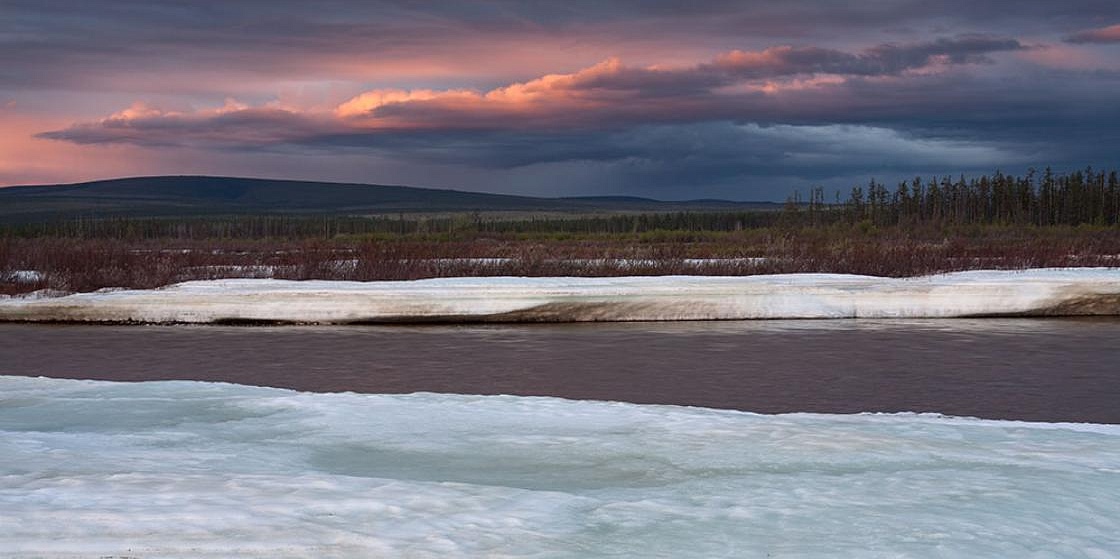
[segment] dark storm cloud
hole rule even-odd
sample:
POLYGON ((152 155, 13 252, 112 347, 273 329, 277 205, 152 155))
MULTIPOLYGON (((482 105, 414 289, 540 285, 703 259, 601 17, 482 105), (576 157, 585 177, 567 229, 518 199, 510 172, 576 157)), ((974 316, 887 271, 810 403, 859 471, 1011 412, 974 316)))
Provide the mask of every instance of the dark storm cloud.
POLYGON ((282 109, 260 108, 239 108, 235 110, 219 110, 193 114, 166 113, 159 111, 148 111, 136 116, 118 114, 95 123, 77 124, 66 130, 40 134, 42 138, 64 140, 82 144, 98 143, 102 141, 147 145, 155 147, 192 146, 219 148, 264 146, 300 142, 307 138, 332 134, 331 123, 282 109))
POLYGON ((733 51, 720 57, 716 61, 685 70, 671 70, 640 68, 622 68, 612 73, 595 73, 580 77, 570 84, 570 89, 597 89, 637 90, 647 95, 653 93, 676 94, 730 84, 743 79, 775 78, 800 74, 828 74, 865 76, 896 75, 908 70, 923 68, 941 57, 947 65, 991 62, 987 55, 996 52, 1020 50, 1026 48, 1015 39, 974 35, 956 38, 940 38, 935 41, 911 44, 883 44, 855 54, 833 49, 814 47, 772 47, 759 52, 733 51))
MULTIPOLYGON (((617 185, 631 193, 660 188, 662 195, 764 180, 783 189, 798 181, 820 181, 1035 165, 1116 165, 1120 111, 1109 92, 1120 89, 1115 53, 1117 10, 1115 0, 1024 0, 1013 7, 971 0, 767 1, 504 1, 467 2, 242 0, 237 2, 8 0, 0 4, 0 99, 15 103, 6 113, 34 109, 73 117, 38 129, 39 143, 189 153, 196 159, 209 153, 236 154, 244 161, 275 161, 275 155, 350 161, 364 153, 409 166, 423 179, 425 169, 465 169, 484 177, 515 177, 530 191, 578 177, 586 185, 617 185)), ((354 180, 370 180, 367 167, 355 167, 354 180)))
MULTIPOLYGON (((858 53, 759 54, 765 64, 733 68, 765 79, 820 70, 852 72, 839 81, 769 93, 753 91, 718 96, 712 90, 734 82, 719 61, 669 74, 606 64, 559 78, 541 93, 559 106, 507 106, 482 94, 453 93, 383 105, 361 114, 393 126, 364 128, 336 115, 312 115, 273 109, 235 107, 207 112, 178 114, 137 108, 134 112, 45 134, 49 138, 79 143, 204 146, 249 151, 302 149, 309 153, 373 153, 424 164, 503 170, 596 164, 612 188, 640 194, 642 188, 671 188, 660 195, 671 197, 708 185, 766 182, 773 190, 765 195, 776 198, 798 180, 834 184, 832 177, 868 175, 885 178, 1049 164, 1082 159, 1108 163, 1114 156, 1120 114, 1107 93, 1112 88, 1069 91, 1066 80, 1045 81, 1046 73, 993 80, 967 70, 993 50, 1022 48, 1013 40, 971 37, 918 44, 878 46, 858 53), (903 70, 924 68, 939 56, 939 72, 905 75, 903 70), (580 115, 570 112, 573 91, 576 104, 592 102, 580 115), (617 97, 617 91, 633 91, 634 96, 617 97), (705 87, 683 87, 696 80, 705 87)), ((1120 87, 1120 79, 1097 76, 1100 83, 1120 87)))
MULTIPOLYGON (((283 150, 293 146, 326 153, 378 153, 424 164, 453 165, 500 170, 593 162, 611 170, 610 184, 636 194, 642 188, 699 188, 704 185, 794 177, 798 180, 829 183, 829 177, 868 174, 879 178, 1042 165, 1086 157, 1095 163, 1113 158, 1119 112, 1095 110, 1106 102, 1104 94, 1082 96, 1070 107, 1054 100, 1055 91, 1042 91, 1026 79, 1009 90, 1007 84, 957 76, 932 75, 906 80, 855 79, 824 88, 794 92, 781 99, 759 95, 749 107, 738 97, 706 107, 707 118, 647 118, 624 125, 559 129, 472 128, 452 129, 326 130, 324 122, 304 121, 304 135, 293 134, 295 115, 264 111, 214 117, 193 122, 165 121, 141 125, 142 132, 161 141, 218 142, 245 150, 262 149, 260 138, 239 136, 238 126, 249 122, 248 130, 279 129, 270 149, 283 150)), ((61 131, 77 141, 133 141, 118 131, 96 128, 61 131)), ((777 183, 776 190, 789 189, 789 180, 777 183)))
MULTIPOLYGON (((718 58, 714 63, 702 65, 688 77, 695 81, 717 85, 727 85, 740 80, 777 78, 806 74, 828 74, 846 76, 896 76, 906 71, 924 68, 936 62, 946 65, 987 63, 992 61, 987 55, 995 52, 1020 50, 1025 48, 1019 41, 1007 38, 979 36, 952 38, 940 38, 935 41, 911 44, 883 44, 855 54, 832 49, 813 47, 772 47, 760 52, 733 51, 718 58)), ((633 80, 646 89, 656 89, 657 83, 642 84, 639 80, 633 80)), ((602 85, 590 82, 589 86, 602 85)))
MULTIPOLYGON (((1007 9, 980 2, 933 3, 912 1, 841 3, 809 0, 790 2, 661 2, 534 2, 418 3, 403 1, 356 2, 332 1, 310 3, 293 1, 183 2, 168 0, 125 1, 9 0, 0 5, 0 88, 75 86, 160 90, 167 77, 162 72, 224 74, 242 78, 283 78, 311 74, 324 78, 345 71, 350 78, 375 78, 377 74, 346 67, 354 59, 440 59, 462 63, 460 51, 500 62, 511 54, 502 46, 487 50, 486 42, 551 40, 561 47, 575 41, 616 49, 639 40, 643 49, 658 51, 655 41, 664 43, 667 50, 686 44, 713 43, 714 51, 763 46, 742 42, 764 36, 768 44, 793 44, 858 35, 861 29, 878 35, 884 26, 917 30, 892 39, 918 42, 932 31, 943 35, 967 32, 1008 33, 1005 23, 985 30, 977 23, 1007 9)), ((1012 13, 999 13, 999 19, 1030 27, 1037 21, 1060 21, 1065 32, 1084 28, 1104 14, 1115 14, 1115 4, 1107 1, 1054 2, 1039 0, 1018 2, 1012 13)), ((171 79, 173 88, 190 85, 171 79)), ((882 53, 887 56, 922 53, 882 53)))

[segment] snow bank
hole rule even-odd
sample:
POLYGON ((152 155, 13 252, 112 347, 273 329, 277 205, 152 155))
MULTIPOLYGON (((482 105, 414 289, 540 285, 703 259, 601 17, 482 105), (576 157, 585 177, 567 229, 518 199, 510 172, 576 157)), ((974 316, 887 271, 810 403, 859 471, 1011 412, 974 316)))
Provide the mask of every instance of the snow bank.
POLYGON ((273 389, 193 382, 123 383, 0 377, 0 557, 1071 557, 1115 557, 1120 551, 1120 426, 1003 422, 925 415, 764 415, 704 409, 501 396, 310 394, 273 389))
POLYGON ((687 276, 600 278, 456 278, 390 282, 291 281, 258 279, 234 279, 188 282, 155 290, 132 290, 78 294, 57 298, 13 298, 0 301, 0 320, 179 322, 267 321, 315 323, 458 321, 526 322, 541 321, 647 321, 796 318, 927 318, 997 315, 1120 315, 1120 268, 1073 268, 1018 271, 974 271, 905 279, 831 274, 800 274, 736 277, 687 276))
POLYGON ((16 270, 5 273, 0 273, 0 282, 25 283, 33 283, 41 281, 45 278, 45 275, 41 272, 33 270, 16 270))

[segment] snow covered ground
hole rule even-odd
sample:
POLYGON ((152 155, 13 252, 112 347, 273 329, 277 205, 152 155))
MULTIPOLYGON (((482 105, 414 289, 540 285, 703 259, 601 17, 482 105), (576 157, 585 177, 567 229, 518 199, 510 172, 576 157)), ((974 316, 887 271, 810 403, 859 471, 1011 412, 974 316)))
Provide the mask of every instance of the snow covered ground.
POLYGON ((32 283, 42 281, 45 277, 43 273, 33 270, 17 270, 6 273, 7 274, 0 273, 0 282, 25 283, 32 283))
POLYGON ((319 394, 201 382, 117 383, 0 376, 0 557, 923 557, 1115 557, 1120 554, 1120 426, 1008 422, 913 414, 859 415, 790 414, 772 416, 706 409, 504 396, 319 394))
POLYGON ((735 277, 691 276, 597 278, 456 278, 383 282, 295 281, 260 279, 232 279, 188 282, 154 290, 124 290, 77 294, 61 297, 13 297, 0 299, 0 320, 55 321, 183 322, 268 321, 307 323, 344 323, 368 321, 645 321, 794 318, 926 318, 995 315, 1120 315, 1120 268, 1067 268, 1018 271, 973 271, 904 279, 832 274, 799 274, 735 277))

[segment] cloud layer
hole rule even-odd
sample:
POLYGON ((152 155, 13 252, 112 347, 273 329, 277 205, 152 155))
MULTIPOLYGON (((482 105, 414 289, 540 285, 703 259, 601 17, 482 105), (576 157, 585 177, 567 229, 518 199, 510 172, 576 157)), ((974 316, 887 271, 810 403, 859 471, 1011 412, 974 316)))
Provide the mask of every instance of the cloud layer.
POLYGON ((851 79, 876 80, 886 93, 895 89, 895 82, 920 78, 905 75, 911 71, 935 75, 950 71, 956 66, 991 62, 990 54, 1024 49, 1015 39, 972 36, 904 45, 884 44, 856 53, 813 47, 778 46, 759 51, 729 51, 710 61, 686 67, 633 67, 614 58, 569 74, 551 74, 485 91, 466 89, 380 89, 363 92, 327 111, 303 110, 276 105, 248 106, 229 99, 222 108, 171 112, 140 103, 97 121, 76 124, 66 129, 43 133, 42 137, 81 143, 130 143, 149 146, 196 145, 255 148, 283 144, 322 145, 387 145, 386 137, 443 137, 455 131, 502 131, 551 133, 575 130, 605 131, 650 124, 700 122, 718 120, 753 121, 815 120, 826 95, 833 100, 826 112, 882 111, 896 106, 894 100, 884 95, 884 106, 869 106, 854 99, 847 87, 851 79))
POLYGON ((1105 44, 1112 43, 1120 43, 1120 24, 1078 32, 1068 37, 1065 41, 1076 44, 1093 43, 1105 44))
MULTIPOLYGON (((677 198, 713 196, 780 199, 792 188, 819 183, 840 188, 852 181, 1036 166, 1116 165, 1120 113, 1110 93, 1120 88, 1118 17, 1112 1, 1023 1, 1012 14, 979 2, 873 2, 844 6, 822 0, 767 2, 601 2, 534 3, 497 1, 426 6, 404 1, 300 3, 281 0, 187 5, 170 1, 105 0, 96 7, 62 0, 11 1, 0 9, 0 119, 19 117, 21 134, 0 142, 59 162, 59 178, 81 180, 82 161, 118 157, 115 168, 152 172, 204 172, 418 184, 551 195, 621 193, 677 198), (44 124, 27 135, 35 118, 44 124)), ((17 162, 0 159, 0 183, 50 180, 49 165, 23 175, 17 162)))

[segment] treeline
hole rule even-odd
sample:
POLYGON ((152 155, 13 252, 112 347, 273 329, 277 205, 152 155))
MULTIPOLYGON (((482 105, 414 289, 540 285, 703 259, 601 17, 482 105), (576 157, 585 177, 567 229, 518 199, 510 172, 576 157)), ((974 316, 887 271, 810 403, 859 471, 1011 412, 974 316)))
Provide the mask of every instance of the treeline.
POLYGON ((892 191, 885 185, 872 181, 866 188, 854 187, 845 203, 831 204, 825 202, 823 188, 812 190, 807 204, 800 204, 797 199, 787 206, 787 212, 806 214, 799 219, 814 224, 844 219, 852 222, 867 221, 876 226, 921 224, 1038 226, 1081 225, 1116 226, 1120 221, 1120 178, 1117 171, 1095 171, 1091 168, 1060 175, 1048 168, 1040 174, 1033 169, 1023 176, 1014 176, 1001 173, 969 179, 962 176, 954 180, 949 177, 903 181, 892 191))
POLYGON ((197 217, 183 218, 100 218, 90 217, 36 223, 0 224, 0 237, 33 238, 45 237, 91 239, 138 240, 168 239, 187 240, 226 239, 267 239, 412 238, 428 240, 462 240, 481 236, 501 238, 641 234, 656 232, 721 232, 763 228, 778 225, 784 218, 778 210, 752 212, 686 212, 515 218, 501 217, 482 218, 470 213, 439 217, 428 217, 260 216, 197 217))
POLYGON ((194 240, 213 239, 303 239, 384 234, 406 235, 421 231, 421 223, 417 220, 400 218, 335 216, 242 215, 237 216, 158 218, 102 218, 91 216, 70 219, 0 225, 0 237, 46 237, 131 240, 166 239, 194 240))
POLYGON ((481 222, 477 224, 477 230, 484 233, 519 234, 535 233, 556 234, 579 234, 588 233, 611 234, 644 233, 659 231, 733 231, 774 226, 781 220, 780 212, 764 211, 741 212, 687 212, 624 214, 605 216, 565 217, 555 218, 537 218, 481 222))
POLYGON ((782 220, 781 211, 753 212, 688 212, 512 218, 506 217, 483 217, 467 213, 436 217, 260 216, 195 217, 183 218, 101 218, 89 217, 36 223, 0 224, 0 237, 31 238, 47 237, 64 238, 131 240, 175 239, 179 240, 244 239, 413 238, 427 240, 462 240, 481 236, 498 238, 638 234, 662 231, 733 231, 774 226, 782 220))
POLYGON ((607 235, 621 237, 631 235, 664 237, 664 233, 717 233, 770 228, 814 228, 840 225, 917 227, 966 225, 1037 226, 1120 226, 1120 179, 1117 172, 1087 170, 1058 175, 1048 169, 1040 173, 1031 171, 1021 177, 999 173, 973 178, 917 178, 899 183, 893 190, 873 180, 866 186, 852 188, 846 200, 827 201, 824 188, 812 188, 806 201, 795 195, 782 211, 725 211, 531 216, 480 214, 370 216, 244 215, 213 217, 143 218, 101 218, 96 216, 32 223, 0 224, 0 238, 63 238, 127 240, 131 241, 163 239, 194 240, 229 239, 407 239, 425 241, 467 240, 481 238, 546 240, 607 235))

